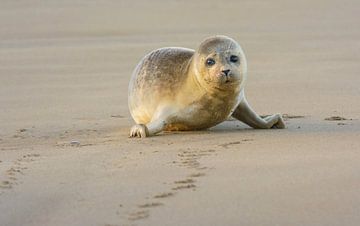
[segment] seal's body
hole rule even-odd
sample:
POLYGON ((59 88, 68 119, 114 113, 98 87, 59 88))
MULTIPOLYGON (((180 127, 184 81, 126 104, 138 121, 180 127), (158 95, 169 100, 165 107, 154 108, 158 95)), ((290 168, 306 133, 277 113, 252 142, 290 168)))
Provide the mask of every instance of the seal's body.
POLYGON ((256 114, 247 103, 244 94, 244 90, 247 68, 245 56, 240 46, 233 40, 224 36, 215 36, 204 40, 196 51, 189 49, 172 47, 155 50, 144 57, 134 70, 129 86, 128 101, 130 112, 137 125, 133 126, 130 133, 130 137, 145 137, 165 130, 169 131, 176 130, 193 130, 206 129, 224 121, 231 115, 255 128, 269 128, 273 127, 284 128, 284 124, 279 114, 263 119, 256 114))

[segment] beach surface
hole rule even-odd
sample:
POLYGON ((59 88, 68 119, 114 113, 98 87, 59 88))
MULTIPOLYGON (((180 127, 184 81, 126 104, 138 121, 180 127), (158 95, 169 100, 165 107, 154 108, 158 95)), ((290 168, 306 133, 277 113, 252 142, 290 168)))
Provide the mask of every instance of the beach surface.
POLYGON ((133 1, 69 1, 19 1, 1 0, 0 15, 0 225, 5 226, 80 226, 218 226, 305 226, 358 226, 360 222, 360 57, 359 1, 322 0, 310 1, 209 1, 204 2, 177 0, 133 1), (145 139, 128 139, 129 128, 134 124, 127 107, 127 87, 132 71, 141 58, 152 49, 169 46, 179 46, 195 49, 204 38, 217 34, 227 35, 238 41, 245 51, 248 63, 247 100, 260 115, 283 113, 287 128, 283 130, 254 130, 238 121, 229 120, 207 131, 164 133, 145 139))

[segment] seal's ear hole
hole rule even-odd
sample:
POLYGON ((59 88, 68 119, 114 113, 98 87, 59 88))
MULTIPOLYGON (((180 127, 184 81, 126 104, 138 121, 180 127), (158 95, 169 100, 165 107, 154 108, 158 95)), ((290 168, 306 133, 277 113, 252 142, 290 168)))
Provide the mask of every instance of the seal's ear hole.
POLYGON ((215 65, 216 61, 212 58, 208 58, 205 63, 206 65, 210 67, 211 66, 215 65))

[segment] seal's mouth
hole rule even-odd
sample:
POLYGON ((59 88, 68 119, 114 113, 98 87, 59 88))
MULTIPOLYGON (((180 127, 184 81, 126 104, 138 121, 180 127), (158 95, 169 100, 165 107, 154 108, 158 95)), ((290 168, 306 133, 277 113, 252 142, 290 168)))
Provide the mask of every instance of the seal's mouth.
POLYGON ((224 75, 222 74, 220 78, 221 83, 224 84, 229 84, 234 82, 234 78, 230 75, 224 75))
POLYGON ((239 79, 230 74, 228 75, 220 74, 214 79, 205 79, 206 83, 207 83, 212 86, 216 87, 220 89, 228 89, 232 87, 238 86, 241 82, 241 79, 239 79))

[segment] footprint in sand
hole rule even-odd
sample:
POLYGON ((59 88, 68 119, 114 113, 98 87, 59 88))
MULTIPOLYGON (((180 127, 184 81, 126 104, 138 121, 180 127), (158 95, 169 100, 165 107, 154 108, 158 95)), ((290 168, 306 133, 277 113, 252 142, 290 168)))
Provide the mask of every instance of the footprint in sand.
POLYGON ((172 190, 177 190, 188 189, 193 188, 193 189, 194 191, 196 187, 196 185, 194 184, 189 184, 185 185, 182 185, 172 188, 172 190))
MULTIPOLYGON (((144 219, 149 217, 151 208, 160 207, 166 205, 162 202, 158 202, 157 200, 164 200, 171 197, 175 196, 178 191, 187 190, 191 189, 195 192, 197 182, 195 178, 199 178, 205 176, 206 174, 202 172, 194 172, 190 174, 184 179, 178 180, 171 183, 175 186, 170 189, 173 191, 158 193, 153 196, 154 201, 152 203, 151 201, 146 203, 137 205, 137 209, 127 215, 127 219, 131 222, 144 219)), ((187 150, 183 150, 177 155, 179 159, 178 160, 174 160, 171 162, 179 166, 194 170, 200 170, 209 169, 205 166, 202 166, 200 162, 201 157, 206 156, 213 155, 217 151, 212 149, 206 150, 191 150, 189 147, 187 150)), ((168 184, 167 182, 163 184, 168 184)))
POLYGON ((328 117, 323 120, 330 121, 345 121, 350 120, 350 121, 354 119, 351 118, 349 119, 339 116, 330 116, 332 117, 328 117))
POLYGON ((332 121, 342 121, 349 120, 345 118, 340 116, 330 116, 332 117, 328 117, 323 120, 332 121))
POLYGON ((171 192, 164 192, 166 193, 161 193, 157 195, 154 196, 155 199, 158 199, 170 197, 175 195, 175 193, 171 192))
POLYGON ((194 188, 197 186, 193 183, 197 182, 195 180, 191 178, 187 178, 187 179, 175 181, 174 184, 178 185, 177 186, 171 189, 173 190, 177 190, 186 189, 194 188))
POLYGON ((242 143, 239 141, 235 141, 237 142, 231 142, 217 145, 221 147, 222 147, 226 149, 230 146, 240 144, 242 143))
POLYGON ((190 174, 189 177, 201 177, 207 175, 204 173, 192 173, 194 174, 190 174))
POLYGON ((332 117, 328 117, 323 120, 330 121, 340 121, 342 122, 338 122, 337 125, 342 125, 340 126, 344 125, 348 125, 342 121, 349 121, 347 120, 351 121, 353 120, 352 118, 348 119, 340 116, 330 116, 332 117))
POLYGON ((133 221, 144 219, 149 217, 149 211, 147 210, 140 210, 142 211, 137 211, 129 214, 128 220, 133 221))
POLYGON ((195 183, 195 180, 188 178, 190 179, 181 180, 173 182, 176 184, 184 184, 195 183))
MULTIPOLYGON (((212 149, 208 149, 210 150, 189 151, 191 150, 184 151, 180 151, 182 152, 178 154, 178 157, 180 157, 180 166, 185 166, 185 167, 199 170, 203 169, 207 169, 207 167, 204 167, 200 166, 200 162, 199 161, 201 157, 206 156, 212 155, 216 151, 212 149)), ((178 161, 174 161, 175 164, 178 161)))
POLYGON ((140 208, 147 208, 156 207, 164 205, 163 203, 157 202, 151 202, 153 203, 148 203, 140 205, 137 206, 140 208))
POLYGON ((19 183, 17 177, 20 175, 24 175, 24 170, 28 169, 27 164, 36 160, 41 155, 37 154, 26 154, 19 158, 14 161, 12 166, 7 170, 5 171, 6 179, 0 182, 0 189, 10 189, 12 188, 19 183))
POLYGON ((119 115, 111 115, 112 118, 125 118, 125 116, 119 115))
POLYGON ((4 189, 8 189, 12 188, 12 183, 9 181, 2 181, 0 184, 0 188, 4 189))
POLYGON ((229 147, 229 146, 241 144, 245 142, 253 141, 253 139, 243 139, 240 141, 230 142, 217 145, 226 149, 230 148, 229 147))

